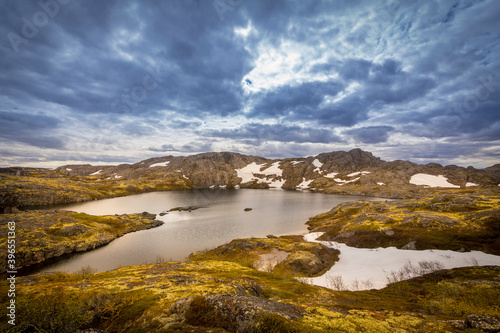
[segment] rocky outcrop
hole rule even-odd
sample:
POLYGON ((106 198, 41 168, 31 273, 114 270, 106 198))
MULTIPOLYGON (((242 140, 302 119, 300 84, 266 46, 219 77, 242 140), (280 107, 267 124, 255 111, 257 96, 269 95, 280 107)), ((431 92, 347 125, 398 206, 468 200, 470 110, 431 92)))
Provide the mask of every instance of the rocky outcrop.
POLYGON ((473 328, 487 332, 491 332, 493 333, 500 332, 500 321, 493 317, 486 315, 471 314, 473 315, 468 315, 466 319, 466 323, 468 327, 473 328))
POLYGON ((276 237, 272 236, 266 239, 253 238, 247 239, 237 239, 211 250, 193 253, 188 257, 192 260, 199 260, 203 258, 216 256, 216 258, 248 264, 261 270, 285 272, 293 276, 308 277, 318 276, 323 274, 330 269, 339 258, 340 250, 333 249, 318 243, 305 242, 301 236, 286 236, 276 237), (266 263, 261 259, 264 257, 274 257, 281 253, 285 255, 283 260, 275 260, 274 264, 268 265, 272 260, 266 263))
POLYGON ((297 320, 303 317, 304 309, 296 305, 278 302, 264 298, 255 296, 236 294, 218 294, 192 297, 177 300, 171 310, 174 313, 181 315, 186 323, 195 326, 222 328, 234 332, 251 332, 266 315, 274 315, 280 317, 282 322, 289 320, 297 320))
POLYGON ((320 154, 315 157, 323 164, 321 170, 332 171, 334 170, 349 173, 366 169, 384 166, 387 162, 383 161, 379 158, 372 155, 372 153, 364 151, 360 149, 354 149, 348 152, 340 151, 320 154))

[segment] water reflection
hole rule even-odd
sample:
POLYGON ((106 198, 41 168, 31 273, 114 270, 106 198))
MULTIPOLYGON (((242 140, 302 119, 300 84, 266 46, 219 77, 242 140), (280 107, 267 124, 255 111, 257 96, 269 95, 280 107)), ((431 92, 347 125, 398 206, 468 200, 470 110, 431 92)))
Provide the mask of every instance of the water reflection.
POLYGON ((380 199, 352 196, 338 196, 296 191, 242 190, 196 190, 192 191, 158 192, 68 205, 58 208, 96 215, 135 213, 146 211, 157 214, 178 206, 197 206, 202 208, 192 211, 173 212, 157 217, 166 223, 158 228, 131 233, 119 238, 105 246, 90 252, 75 255, 46 267, 39 271, 61 271, 72 272, 89 265, 101 272, 123 266, 153 263, 160 257, 166 260, 182 260, 192 252, 213 248, 237 238, 264 237, 269 234, 279 235, 286 234, 306 234, 307 230, 305 223, 309 217, 328 211, 340 203, 358 200, 378 200, 380 199), (243 210, 248 207, 253 208, 248 213, 243 210))

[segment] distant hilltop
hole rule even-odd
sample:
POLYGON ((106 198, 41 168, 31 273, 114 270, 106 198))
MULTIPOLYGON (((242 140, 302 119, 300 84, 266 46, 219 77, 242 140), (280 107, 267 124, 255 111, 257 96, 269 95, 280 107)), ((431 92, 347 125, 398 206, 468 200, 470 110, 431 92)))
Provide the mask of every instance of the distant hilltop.
POLYGON ((304 158, 271 159, 228 152, 215 152, 179 157, 169 156, 152 158, 133 164, 123 164, 115 166, 68 165, 54 169, 10 167, 0 169, 0 213, 14 212, 18 208, 87 201, 157 191, 196 189, 234 189, 243 188, 266 189, 306 190, 324 193, 356 195, 389 198, 413 198, 432 195, 436 192, 462 191, 487 195, 500 191, 500 164, 485 169, 467 168, 452 165, 444 166, 434 163, 421 165, 407 161, 384 161, 361 149, 355 149, 347 152, 341 151, 326 153, 304 158))
POLYGON ((103 179, 136 179, 154 173, 162 174, 176 173, 194 188, 273 188, 318 190, 336 187, 349 186, 374 187, 416 185, 454 188, 490 185, 497 186, 500 182, 500 164, 485 169, 467 168, 452 165, 444 166, 434 163, 422 165, 407 161, 384 161, 370 153, 359 149, 354 149, 347 152, 341 151, 320 154, 312 157, 302 158, 271 159, 228 152, 215 152, 179 157, 169 156, 152 158, 133 164, 124 164, 115 166, 67 165, 56 170, 71 176, 88 176, 103 179))

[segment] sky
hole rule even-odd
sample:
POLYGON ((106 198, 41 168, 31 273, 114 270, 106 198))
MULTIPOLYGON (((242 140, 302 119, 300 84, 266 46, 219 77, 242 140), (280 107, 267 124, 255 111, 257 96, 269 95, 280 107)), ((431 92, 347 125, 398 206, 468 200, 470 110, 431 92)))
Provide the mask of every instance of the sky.
POLYGON ((211 151, 229 151, 271 158, 315 156, 319 153, 360 148, 388 161, 401 159, 421 163, 433 162, 483 168, 500 162, 500 1, 494 0, 395 0, 383 1, 223 0, 143 1, 55 0, 0 0, 0 167, 13 166, 53 167, 77 163, 104 164, 134 163, 147 158, 167 155, 182 156, 211 151))

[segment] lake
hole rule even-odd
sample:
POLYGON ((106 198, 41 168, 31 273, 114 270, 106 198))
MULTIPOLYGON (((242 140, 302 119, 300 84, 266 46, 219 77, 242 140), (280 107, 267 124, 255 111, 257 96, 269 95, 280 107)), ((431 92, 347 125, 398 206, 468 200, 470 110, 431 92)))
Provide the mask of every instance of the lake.
POLYGON ((306 223, 309 217, 326 212, 341 203, 359 200, 376 201, 381 199, 357 196, 342 196, 298 191, 242 189, 238 190, 202 190, 157 192, 60 206, 56 208, 97 215, 125 214, 147 212, 157 214, 157 218, 165 222, 162 226, 125 235, 104 246, 89 252, 75 254, 47 265, 36 272, 60 271, 74 272, 83 267, 90 266, 100 272, 124 266, 154 263, 159 259, 166 260, 182 260, 192 252, 213 248, 228 242, 236 238, 265 237, 269 234, 279 235, 307 233, 306 223), (163 216, 159 214, 177 206, 196 206, 201 208, 193 211, 171 212, 163 216), (244 211, 245 208, 252 208, 252 211, 244 211))

